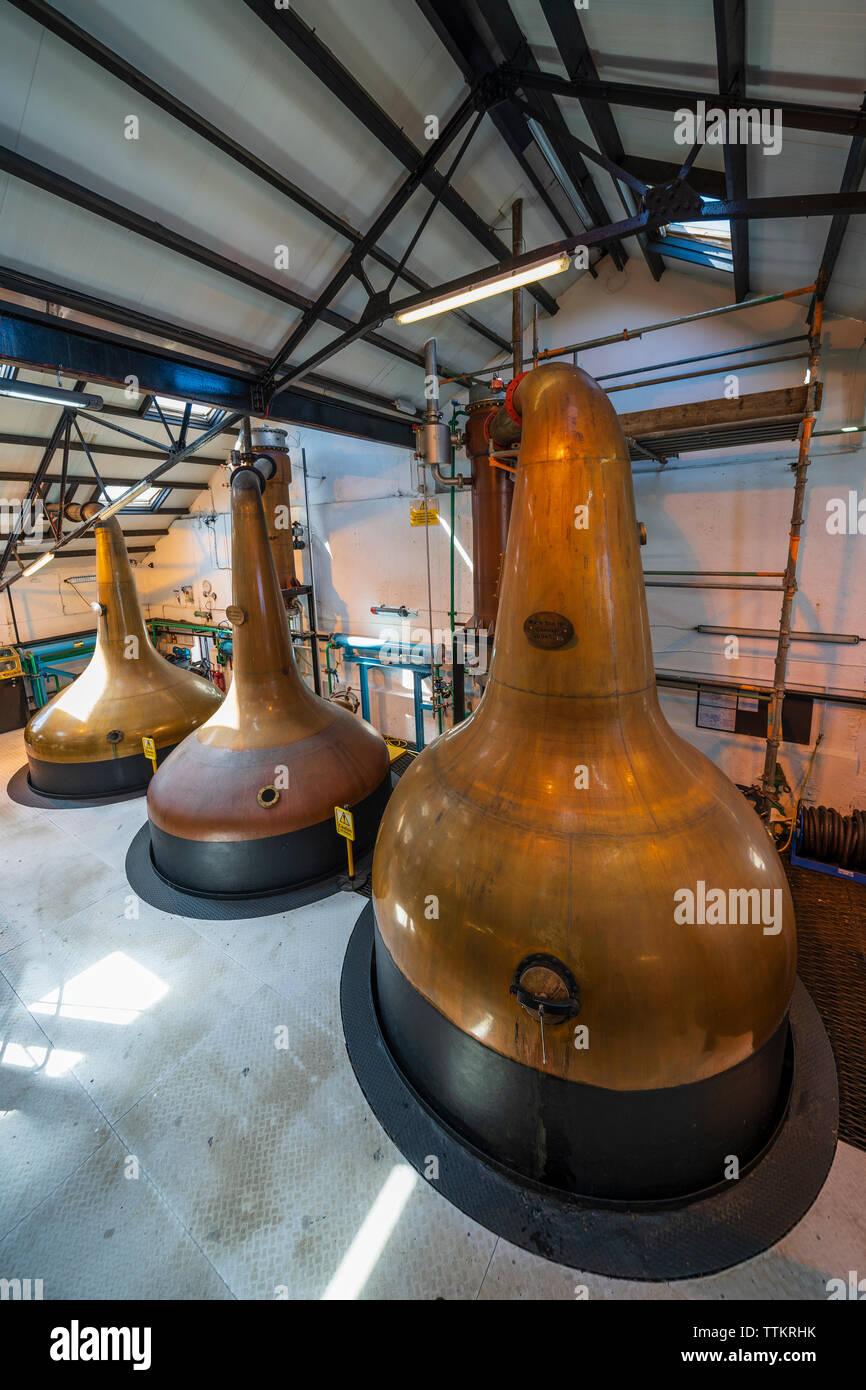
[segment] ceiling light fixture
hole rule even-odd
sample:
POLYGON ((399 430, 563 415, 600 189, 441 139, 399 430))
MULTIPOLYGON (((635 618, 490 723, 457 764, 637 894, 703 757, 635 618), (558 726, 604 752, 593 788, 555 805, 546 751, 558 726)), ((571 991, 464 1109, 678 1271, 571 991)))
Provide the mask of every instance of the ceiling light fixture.
POLYGON ((29 577, 42 568, 55 558, 54 552, 46 552, 21 571, 21 577, 29 577))
POLYGON ((45 404, 54 404, 65 408, 99 410, 104 407, 104 398, 94 394, 69 390, 57 387, 48 387, 15 379, 1 378, 0 383, 0 395, 30 400, 45 404))
POLYGON ((98 513, 94 520, 97 524, 113 515, 133 502, 144 493, 154 487, 150 480, 146 479, 124 494, 98 513))
POLYGON ((562 253, 545 259, 518 271, 488 278, 469 285, 460 291, 435 297, 396 314, 394 319, 401 324, 407 324, 509 291, 570 269, 571 259, 568 254, 562 253))

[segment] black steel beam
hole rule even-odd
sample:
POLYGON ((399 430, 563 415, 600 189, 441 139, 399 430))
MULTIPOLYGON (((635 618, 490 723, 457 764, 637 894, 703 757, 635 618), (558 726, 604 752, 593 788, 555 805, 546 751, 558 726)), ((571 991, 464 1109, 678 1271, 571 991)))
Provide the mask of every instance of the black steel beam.
MULTIPOLYGON (((29 274, 0 267, 0 287, 20 295, 57 305, 180 344, 184 344, 235 363, 248 365, 260 371, 267 366, 268 357, 237 344, 225 342, 176 323, 145 314, 133 308, 119 305, 29 274)), ((340 396, 348 395, 381 410, 393 409, 393 401, 382 395, 329 376, 311 373, 305 378, 308 386, 340 396)), ((147 410, 144 399, 137 407, 123 407, 107 403, 102 414, 121 417, 140 418, 147 410)), ((192 422, 190 428, 202 430, 205 426, 192 422)), ((160 351, 162 345, 155 344, 153 349, 160 351)), ((720 187, 719 196, 725 191, 720 187)))
MULTIPOLYGON (((128 376, 135 376, 145 391, 208 403, 245 414, 253 411, 251 390, 255 378, 213 364, 83 325, 15 305, 0 305, 0 357, 41 370, 61 363, 66 371, 78 369, 90 380, 122 385, 128 376)), ((270 419, 352 435, 402 447, 414 447, 414 437, 408 418, 403 420, 381 414, 363 405, 355 405, 296 387, 279 393, 271 402, 270 419)))
MULTIPOLYGON (((542 8, 561 58, 570 78, 598 81, 598 73, 577 12, 572 0, 541 0, 542 8)), ((580 104, 599 151, 624 169, 625 150, 609 104, 595 99, 582 98, 580 104)), ((656 282, 660 279, 665 269, 663 258, 651 248, 648 237, 643 233, 636 238, 648 267, 656 282)), ((620 197, 628 214, 635 210, 626 202, 626 196, 621 190, 620 197)))
MULTIPOLYGON (((181 447, 175 445, 166 460, 150 471, 138 483, 152 486, 164 474, 190 456, 198 452, 221 432, 218 424, 181 447)), ((77 540, 89 535, 109 509, 107 505, 93 516, 81 522, 53 547, 55 554, 62 550, 66 552, 68 546, 77 540)), ((5 591, 23 577, 23 569, 15 574, 0 581, 0 590, 5 591)), ((155 508, 151 511, 166 514, 186 515, 186 509, 155 508)), ((240 413, 234 413, 225 424, 238 425, 243 418, 240 413)), ((123 497, 115 500, 114 506, 122 505, 123 497)), ((136 485, 134 481, 126 491, 130 493, 136 485)))
MULTIPOLYGON (((70 412, 64 409, 61 413, 47 442, 40 462, 30 481, 26 497, 28 502, 37 497, 41 483, 46 474, 55 453, 69 426, 70 412)), ((11 528, 0 558, 0 580, 4 575, 10 555, 18 535, 18 525, 11 528)), ((82 392, 88 383, 85 377, 76 382, 75 391, 82 392)))
MULTIPOLYGON (((160 451, 156 445, 153 451, 118 447, 108 444, 94 444, 88 443, 86 447, 80 443, 70 442, 69 453, 83 453, 88 450, 95 455, 105 455, 121 458, 158 462, 165 456, 165 451, 160 451)), ((5 432, 0 432, 0 446, 7 445, 19 447, 45 448, 49 442, 48 437, 5 432)), ((214 467, 225 461, 221 458, 208 457, 190 460, 198 464, 214 467)))
MULTIPOLYGON (((40 0, 9 0, 14 6, 116 78, 177 120, 221 152, 261 179, 316 219, 355 245, 363 235, 345 219, 314 198, 288 178, 203 117, 56 9, 40 0)), ((508 350, 509 344, 494 331, 467 313, 459 315, 475 331, 497 346, 508 350)), ((398 268, 398 262, 378 246, 372 246, 369 255, 392 272, 398 268)), ((429 290, 430 286, 410 269, 402 266, 399 277, 418 290, 429 290)))
MULTIPOLYGON (((720 89, 738 105, 748 107, 746 95, 746 0, 713 0, 718 75, 720 89)), ((750 290, 748 222, 740 220, 731 225, 731 241, 734 281, 734 295, 737 302, 745 299, 750 290)), ((748 196, 747 145, 726 143, 724 147, 726 196, 732 199, 743 199, 748 196)))
MULTIPOLYGON (((467 81, 499 71, 498 57, 510 62, 516 61, 531 67, 537 66, 524 36, 506 0, 478 0, 478 13, 498 52, 493 52, 479 26, 460 0, 418 0, 419 6, 433 29, 459 64, 467 81)), ((610 217, 585 162, 569 145, 566 139, 568 128, 554 98, 542 95, 537 101, 551 125, 547 133, 552 147, 585 204, 592 223, 608 223, 610 217)), ((622 269, 628 254, 618 242, 610 249, 615 262, 622 269)), ((531 138, 531 131, 523 114, 518 112, 524 133, 531 138)))
MULTIPOLYGON (((466 7, 450 5, 446 15, 440 6, 427 0, 416 0, 419 9, 469 85, 481 77, 495 72, 495 64, 486 46, 478 34, 466 7)), ((576 229, 576 213, 572 212, 569 220, 551 196, 548 188, 530 163, 526 151, 535 145, 534 138, 523 116, 506 101, 488 111, 491 121, 508 146, 523 172, 542 200, 562 232, 567 235, 576 229)))
POLYGON ((67 482, 69 455, 71 439, 71 416, 68 416, 64 432, 64 442, 61 475, 58 494, 58 502, 57 521, 55 527, 58 537, 62 539, 64 512, 67 499, 71 497, 75 488, 67 482))
MULTIPOLYGON (((634 175, 648 185, 667 184, 673 181, 678 175, 681 165, 627 154, 619 162, 625 171, 634 175)), ((726 183, 724 173, 693 164, 689 173, 688 182, 695 192, 714 199, 720 199, 726 197, 726 183)))
MULTIPOLYGON (((159 539, 169 534, 173 522, 169 522, 165 527, 137 527, 130 524, 131 520, 144 517, 145 513, 141 512, 136 513, 133 508, 117 514, 117 519, 120 524, 125 536, 129 536, 137 539, 146 540, 153 538, 159 539)), ((53 511, 57 504, 50 504, 53 511)))
MULTIPOLYGON (((839 213, 834 216, 830 226, 822 257, 819 276, 819 281, 822 285, 822 297, 826 298, 832 276, 842 245, 849 218, 848 213, 839 213)), ((840 190, 843 194, 859 188, 866 172, 866 138, 861 135, 852 140, 847 159, 840 190)), ((815 301, 814 297, 808 313, 811 322, 815 301)), ((866 113, 866 99, 860 109, 866 113)))
MULTIPOLYGON (((459 293, 478 281, 527 269, 541 260, 572 253, 578 245, 596 246, 660 226, 670 214, 643 212, 635 216, 551 243, 507 260, 453 279, 439 287, 438 294, 444 296, 459 293)), ((866 214, 866 192, 854 192, 845 194, 821 194, 727 200, 705 203, 694 220, 713 220, 739 218, 789 218, 832 215, 838 212, 866 214)), ((398 315, 416 308, 426 301, 421 297, 413 297, 392 306, 393 314, 398 315)))
MULTIPOLYGON (((7 147, 0 145, 0 170, 172 251, 278 301, 305 313, 313 302, 285 285, 275 281, 208 248, 201 243, 131 210, 21 155, 7 147)), ((423 353, 416 352, 397 341, 390 340, 371 330, 363 334, 367 342, 390 355, 423 368, 423 353)), ((349 318, 328 308, 321 315, 321 321, 343 333, 355 326, 349 318)), ((449 368, 448 376, 460 376, 457 372, 449 368)))
MULTIPOLYGON (((206 486, 206 480, 192 481, 171 481, 163 478, 160 485, 164 488, 196 492, 206 486)), ((0 470, 0 482, 18 482, 31 481, 34 473, 21 470, 0 470)), ((138 479, 101 475, 101 483, 110 486, 131 486, 138 479)), ((91 483, 93 479, 92 474, 74 474, 70 473, 66 476, 69 484, 76 483, 80 484, 91 483)), ((61 481, 61 474, 46 471, 42 477, 42 481, 50 486, 61 481)), ((145 460, 157 465, 161 462, 161 455, 142 455, 145 460)), ((219 460, 211 465, 218 468, 225 460, 219 460)))
MULTIPOLYGON (((424 176, 451 146, 473 117, 478 115, 474 95, 470 94, 463 101, 414 168, 387 202, 361 240, 333 274, 315 300, 303 314, 270 362, 263 381, 271 383, 277 371, 287 360, 321 318, 335 297, 362 266, 363 258, 405 207, 424 180, 424 176)), ((299 367, 288 370, 285 380, 291 380, 301 372, 299 367)), ((333 342, 327 350, 333 356, 333 342)), ((438 192, 433 199, 439 200, 438 192)))
POLYGON ((825 216, 860 214, 866 212, 866 192, 853 191, 838 193, 793 195, 774 197, 753 197, 745 199, 725 199, 703 204, 700 216, 704 220, 745 218, 750 219, 825 216))
POLYGON ((183 326, 149 315, 129 306, 122 306, 70 287, 46 280, 28 273, 0 267, 0 287, 15 294, 62 307, 161 338, 166 338, 236 362, 259 368, 267 364, 267 357, 236 344, 222 341, 183 326))
MULTIPOLYGON (((413 170, 423 157, 414 143, 387 113, 374 100, 354 77, 291 8, 276 8, 272 0, 244 0, 244 2, 295 55, 405 168, 413 170)), ((438 171, 431 169, 425 175, 424 186, 438 195, 443 206, 497 259, 507 257, 511 250, 491 229, 478 214, 444 179, 438 171)), ((530 290, 550 315, 557 311, 556 300, 539 285, 530 290)))
MULTIPOLYGON (((741 106, 741 102, 722 93, 698 92, 682 89, 605 81, 575 80, 535 69, 516 69, 512 75, 522 88, 577 99, 588 96, 611 104, 666 111, 695 108, 699 100, 722 110, 741 106)), ((759 109, 781 111, 783 127, 819 131, 850 136, 866 135, 866 113, 856 110, 786 102, 774 99, 760 101, 756 99, 750 104, 759 109)))
MULTIPOLYGON (((547 134, 554 152, 575 186, 589 213, 592 225, 606 224, 611 220, 605 203, 583 158, 569 142, 569 130, 562 113, 554 97, 540 92, 534 97, 548 122, 547 134)), ((538 64, 514 15, 507 0, 478 0, 478 7, 485 22, 494 37, 504 63, 518 65, 534 70, 538 69, 538 64)), ((614 239, 607 248, 618 268, 622 269, 628 259, 628 253, 620 241, 614 239)))
MULTIPOLYGON (((82 558, 94 558, 96 553, 95 548, 87 549, 72 547, 58 548, 57 552, 63 559, 82 558)), ((151 545, 134 546, 126 545, 127 554, 142 554, 152 552, 155 548, 155 543, 151 545)))

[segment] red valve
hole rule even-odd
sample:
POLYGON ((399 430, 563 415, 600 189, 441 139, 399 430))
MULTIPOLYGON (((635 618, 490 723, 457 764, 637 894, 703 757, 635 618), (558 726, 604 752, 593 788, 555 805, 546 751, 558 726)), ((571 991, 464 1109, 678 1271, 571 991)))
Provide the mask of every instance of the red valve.
POLYGON ((518 425, 522 425, 522 418, 513 403, 513 398, 517 385, 529 372, 522 372, 513 378, 507 387, 505 399, 505 406, 508 414, 513 421, 518 425))

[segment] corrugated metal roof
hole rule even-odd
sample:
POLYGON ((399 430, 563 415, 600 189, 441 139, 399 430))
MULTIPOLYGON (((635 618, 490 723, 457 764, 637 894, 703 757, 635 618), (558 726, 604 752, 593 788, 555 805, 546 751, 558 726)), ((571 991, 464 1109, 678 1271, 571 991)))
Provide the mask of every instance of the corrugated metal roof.
MULTIPOLYGON (((314 300, 349 250, 349 241, 10 3, 0 12, 0 143, 304 297, 314 300), (275 268, 276 248, 289 247, 288 270, 275 268), (139 118, 138 140, 124 138, 129 116, 139 118)), ((405 176, 405 168, 241 0, 64 0, 55 8, 360 231, 365 231, 405 176)), ((0 261, 6 266, 239 346, 263 359, 273 354, 299 319, 299 310, 14 177, 0 174, 0 261)), ((299 0, 291 6, 421 152, 430 115, 444 124, 466 93, 463 75, 418 6, 405 0, 299 0)), ((861 0, 839 0, 831 12, 800 0, 751 0, 747 10, 747 81, 750 97, 858 107, 862 98, 866 15, 861 0)), ((712 6, 689 0, 620 0, 577 10, 600 79, 713 91, 718 83, 712 6)), ((508 242, 508 210, 515 197, 523 197, 526 247, 554 240, 562 229, 487 114, 452 184, 485 224, 508 242)), ((787 129, 779 155, 748 151, 749 193, 755 195, 837 190, 850 144, 846 136, 787 129)), ((751 289, 760 294, 814 279, 830 219, 754 222, 750 225, 751 289)), ((412 255, 409 268, 432 285, 490 263, 490 254, 445 207, 438 206, 412 255)), ((422 383, 418 367, 357 341, 326 365, 333 377, 388 399, 420 399, 422 383)), ((611 109, 627 155, 670 162, 682 158, 669 113, 614 105, 611 109)), ((866 227, 852 217, 831 287, 828 310, 866 318, 866 227)), ((453 313, 434 321, 442 361, 457 368, 502 355, 453 313)), ((544 71, 566 73, 540 0, 512 0, 511 11, 544 71)), ((0 432, 48 436, 56 420, 56 409, 0 401, 0 432)), ((421 187, 380 239, 383 252, 400 259, 432 195, 421 187)), ((476 317, 505 339, 510 336, 510 304, 505 297, 477 306, 476 317)), ((332 303, 335 311, 355 320, 367 301, 361 283, 352 278, 332 303)), ((431 326, 384 324, 380 334, 419 352, 431 326)), ((595 142, 578 101, 559 101, 569 129, 588 144, 595 142)), ((623 207, 611 176, 591 165, 593 179, 613 218, 623 207)), ((335 338, 336 328, 319 323, 304 341, 304 357, 335 338)), ((697 163, 717 171, 724 167, 722 148, 706 146, 697 163)), ((496 51, 482 6, 464 7, 496 51)), ((556 182, 536 149, 529 160, 549 189, 556 182)), ((369 278, 377 290, 390 278, 384 266, 367 261, 369 278)), ((15 453, 16 470, 36 467, 38 448, 15 453)), ((572 272, 550 283, 551 293, 563 294, 576 277, 572 272)), ((112 476, 138 475, 119 458, 110 462, 112 476)), ((94 425, 85 436, 104 444, 107 434, 94 425)), ((9 467, 10 450, 0 444, 0 468, 9 467)), ((723 272, 697 270, 728 285, 723 272)), ((190 480, 204 470, 190 464, 190 480)))

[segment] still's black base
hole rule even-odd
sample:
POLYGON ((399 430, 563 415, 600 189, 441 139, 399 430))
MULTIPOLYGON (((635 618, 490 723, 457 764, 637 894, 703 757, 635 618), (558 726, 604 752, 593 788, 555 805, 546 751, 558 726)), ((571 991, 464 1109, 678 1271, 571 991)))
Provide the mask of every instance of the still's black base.
MULTIPOLYGON (((362 913, 348 947, 341 983, 341 1005, 349 1057, 363 1091, 385 1130, 416 1169, 429 1178, 431 1156, 437 1158, 438 1174, 432 1184, 467 1214, 514 1243, 556 1262, 615 1277, 645 1280, 685 1278, 716 1272, 756 1255, 780 1239, 808 1210, 823 1185, 834 1155, 838 1125, 838 1095, 832 1051, 815 1007, 799 980, 781 1042, 787 1051, 780 1102, 756 1151, 741 1164, 739 1178, 694 1192, 647 1198, 654 1185, 643 1180, 641 1198, 582 1196, 523 1173, 466 1136, 465 1074, 456 1083, 449 1068, 461 1059, 442 1054, 425 1080, 430 1089, 423 1095, 392 1050, 384 1014, 390 994, 401 989, 374 960, 375 920, 371 903, 362 913), (454 1113, 444 1114, 438 1097, 444 1092, 450 1107, 462 1095, 463 1132, 456 1126, 454 1113)), ((587 1130, 583 1149, 606 1157, 605 1191, 624 1191, 622 1173, 641 1176, 644 1153, 655 1162, 665 1139, 647 1128, 647 1116, 636 1115, 631 1127, 619 1118, 618 1147, 587 1130)), ((415 1017, 421 1032, 414 1061, 430 1042, 422 1009, 415 1017)), ((500 1091, 495 1101, 512 1115, 503 1125, 520 1126, 509 1096, 500 1091)), ((736 1110, 729 1112, 735 1128, 727 1153, 737 1153, 736 1110)), ((521 1127, 528 1133, 537 1117, 525 1110, 521 1127)), ((706 1146, 698 1133, 690 1149, 700 1156, 706 1146)), ((757 1075, 748 1080, 747 1092, 766 1084, 757 1075)), ((532 1105, 532 1094, 523 1090, 521 1104, 532 1105)), ((704 1108, 700 1123, 715 1123, 704 1108)), ((772 1048, 761 1070, 769 1073, 772 1048)), ((735 1092, 724 1103, 736 1105, 735 1092)))
POLYGON ((28 765, 24 764, 12 776, 6 786, 6 793, 10 800, 20 805, 50 810, 69 810, 108 805, 132 800, 142 796, 147 788, 142 787, 128 789, 115 793, 98 795, 60 796, 43 793, 31 784, 28 765))
POLYGON ((342 891, 363 891, 368 881, 372 865, 372 849, 355 857, 355 877, 350 882, 346 875, 345 864, 338 870, 308 883, 278 891, 262 894, 208 896, 204 894, 187 892, 169 884, 155 869, 151 853, 150 824, 146 820, 131 842, 125 859, 125 870, 128 882, 134 893, 146 903, 164 913, 206 921, 230 921, 247 920, 295 910, 323 900, 342 891))
MULTIPOLYGON (((95 761, 62 763, 40 760, 28 753, 29 774, 28 781, 33 791, 41 795, 60 800, 102 799, 125 794, 131 795, 145 791, 153 774, 152 762, 141 753, 95 761)), ((176 745, 157 750, 157 765, 161 764, 173 750, 176 745)))
POLYGON ((771 1140, 788 1104, 792 1067, 787 1016, 770 1039, 748 1059, 721 1074, 690 1084, 651 1090, 615 1090, 569 1081, 505 1057, 456 1027, 408 983, 375 930, 375 973, 379 1018, 390 1051, 419 1095, 431 1098, 439 1115, 478 1149, 532 1181, 588 1198, 632 1203, 676 1199, 723 1185, 730 1160, 735 1158, 741 1175, 771 1140))
MULTIPOLYGON (((328 820, 282 835, 239 841, 197 841, 171 835, 150 822, 151 850, 154 869, 167 883, 187 893, 198 893, 211 897, 241 898, 253 895, 283 892, 345 869, 347 861, 345 841, 337 835, 333 815, 328 820)), ((353 808, 355 831, 354 852, 362 856, 373 844, 392 786, 390 770, 378 788, 353 808)))

